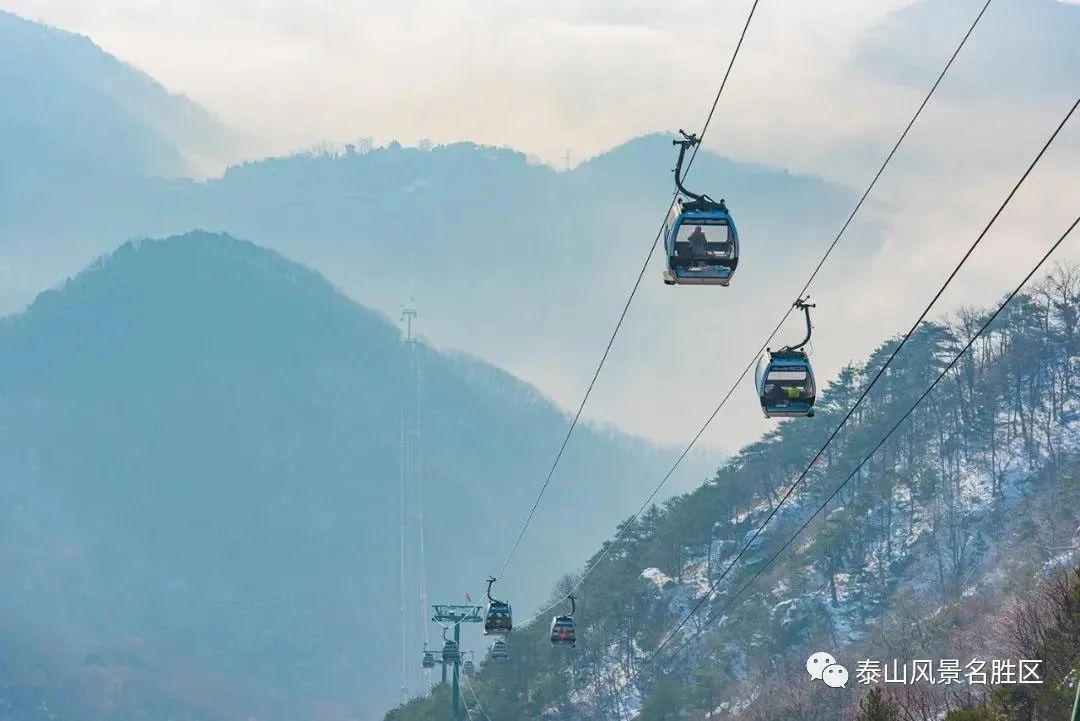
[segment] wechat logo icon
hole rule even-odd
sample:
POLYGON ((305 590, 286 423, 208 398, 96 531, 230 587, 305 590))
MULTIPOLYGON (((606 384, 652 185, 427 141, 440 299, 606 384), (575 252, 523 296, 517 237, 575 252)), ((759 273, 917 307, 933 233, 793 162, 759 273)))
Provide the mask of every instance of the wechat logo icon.
POLYGON ((846 687, 848 679, 848 670, 837 662, 831 654, 824 652, 816 652, 809 657, 806 662, 806 669, 811 679, 823 681, 828 686, 834 688, 846 687))

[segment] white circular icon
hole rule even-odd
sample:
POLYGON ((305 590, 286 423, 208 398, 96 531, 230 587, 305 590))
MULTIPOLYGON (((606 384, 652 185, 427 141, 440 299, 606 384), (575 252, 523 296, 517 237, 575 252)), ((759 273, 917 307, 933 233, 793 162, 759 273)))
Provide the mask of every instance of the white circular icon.
POLYGON ((828 666, 836 664, 836 660, 831 654, 824 652, 816 652, 809 657, 806 663, 806 669, 812 680, 821 680, 824 669, 828 666))
POLYGON ((825 668, 822 673, 822 679, 825 684, 833 688, 845 687, 848 680, 848 672, 846 668, 838 664, 834 663, 825 668))

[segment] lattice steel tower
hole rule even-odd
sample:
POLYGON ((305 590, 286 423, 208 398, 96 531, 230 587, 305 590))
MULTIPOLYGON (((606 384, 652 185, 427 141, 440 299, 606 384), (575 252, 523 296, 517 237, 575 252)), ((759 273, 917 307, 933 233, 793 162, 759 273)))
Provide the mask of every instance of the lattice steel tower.
POLYGON ((404 325, 402 343, 400 466, 400 585, 402 652, 402 700, 431 689, 431 671, 420 668, 420 660, 429 643, 427 610, 426 567, 424 544, 420 402, 422 379, 420 364, 420 346, 417 336, 417 311, 411 307, 402 308, 401 320, 404 325))

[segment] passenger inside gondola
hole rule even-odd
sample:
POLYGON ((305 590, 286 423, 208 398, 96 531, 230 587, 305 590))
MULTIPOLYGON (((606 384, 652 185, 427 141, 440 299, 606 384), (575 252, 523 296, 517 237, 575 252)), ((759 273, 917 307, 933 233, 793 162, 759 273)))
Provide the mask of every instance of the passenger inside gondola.
POLYGON ((707 238, 700 226, 696 226, 694 230, 690 235, 688 239, 690 246, 690 254, 692 258, 699 259, 704 259, 708 257, 706 251, 707 238))
POLYGON ((813 396, 813 391, 810 385, 809 377, 805 370, 774 370, 768 374, 764 387, 765 400, 768 405, 774 407, 783 407, 788 405, 793 401, 809 401, 813 396))
POLYGON ((675 246, 676 264, 689 270, 708 270, 727 265, 731 258, 733 247, 728 227, 724 225, 711 226, 707 233, 701 225, 692 225, 688 223, 680 228, 675 246))

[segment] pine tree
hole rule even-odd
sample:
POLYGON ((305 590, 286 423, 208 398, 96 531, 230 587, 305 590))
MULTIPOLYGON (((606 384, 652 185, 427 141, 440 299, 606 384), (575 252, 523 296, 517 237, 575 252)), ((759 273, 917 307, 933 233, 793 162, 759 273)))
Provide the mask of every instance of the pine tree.
POLYGON ((857 721, 899 721, 900 717, 897 705, 885 695, 880 687, 874 687, 866 697, 860 701, 857 721))

